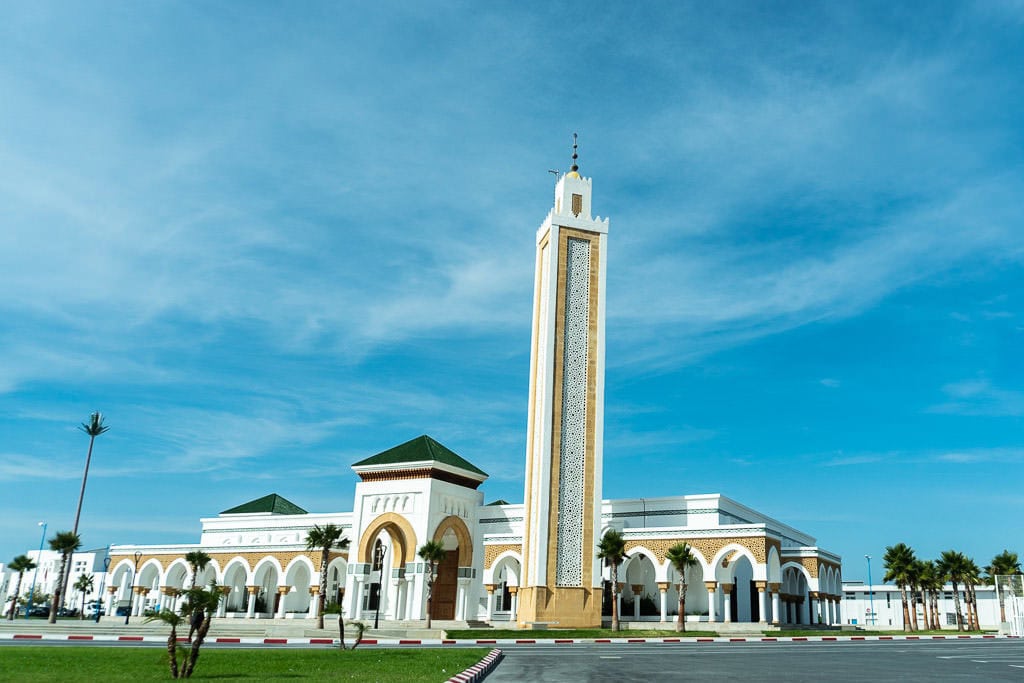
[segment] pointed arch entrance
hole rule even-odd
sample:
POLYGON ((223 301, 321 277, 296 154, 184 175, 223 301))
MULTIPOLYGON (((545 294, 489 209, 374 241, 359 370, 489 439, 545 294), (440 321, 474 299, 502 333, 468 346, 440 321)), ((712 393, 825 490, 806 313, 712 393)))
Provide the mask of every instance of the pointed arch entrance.
POLYGON ((460 587, 460 576, 469 572, 460 572, 460 568, 471 568, 473 564, 473 550, 472 537, 464 521, 459 517, 451 515, 441 521, 434 533, 433 540, 442 544, 446 552, 445 557, 438 566, 433 592, 432 618, 440 620, 453 620, 459 618, 464 611, 459 607, 465 598, 466 586, 460 587))

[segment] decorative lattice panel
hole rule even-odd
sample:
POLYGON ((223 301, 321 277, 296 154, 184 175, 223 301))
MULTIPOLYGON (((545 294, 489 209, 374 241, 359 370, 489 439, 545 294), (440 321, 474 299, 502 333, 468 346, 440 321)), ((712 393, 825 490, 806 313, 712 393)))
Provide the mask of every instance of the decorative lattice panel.
POLYGON ((582 571, 584 514, 583 509, 585 467, 588 350, 589 342, 589 323, 590 241, 578 239, 567 239, 567 250, 561 420, 560 431, 556 580, 557 586, 582 586, 582 571))

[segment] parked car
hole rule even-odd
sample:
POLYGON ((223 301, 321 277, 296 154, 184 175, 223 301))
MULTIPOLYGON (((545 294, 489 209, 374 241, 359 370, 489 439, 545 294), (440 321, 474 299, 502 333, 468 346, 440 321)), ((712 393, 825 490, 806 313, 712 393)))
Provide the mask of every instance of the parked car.
POLYGON ((40 617, 49 617, 49 607, 44 605, 36 605, 31 608, 29 612, 29 616, 40 617))

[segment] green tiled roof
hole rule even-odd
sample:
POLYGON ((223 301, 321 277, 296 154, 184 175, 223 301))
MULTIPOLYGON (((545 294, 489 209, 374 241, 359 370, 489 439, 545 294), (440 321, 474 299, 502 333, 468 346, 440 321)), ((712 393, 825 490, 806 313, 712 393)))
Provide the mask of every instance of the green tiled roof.
POLYGON ((353 464, 354 467, 381 465, 391 465, 412 462, 434 461, 463 469, 487 477, 487 474, 437 441, 426 435, 422 435, 409 441, 353 464))
POLYGON ((307 514, 307 511, 301 508, 284 498, 274 493, 227 510, 219 514, 266 513, 291 515, 292 514, 307 514))
POLYGON ((486 506, 499 506, 510 505, 510 503, 503 499, 499 499, 492 502, 486 504, 486 506))

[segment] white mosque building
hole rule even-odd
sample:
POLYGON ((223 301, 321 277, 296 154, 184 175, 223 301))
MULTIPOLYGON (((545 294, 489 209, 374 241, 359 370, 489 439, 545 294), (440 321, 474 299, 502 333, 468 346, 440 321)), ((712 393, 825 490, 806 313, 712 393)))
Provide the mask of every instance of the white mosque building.
POLYGON ((537 232, 536 267, 524 503, 485 503, 481 487, 488 475, 426 434, 351 465, 358 476, 352 511, 311 513, 273 493, 202 520, 202 533, 196 545, 112 545, 106 599, 107 614, 130 604, 135 615, 157 605, 169 607, 192 579, 184 554, 201 549, 213 559, 197 582, 222 586, 219 617, 246 619, 315 619, 319 553, 305 550, 306 532, 316 524, 341 526, 350 545, 331 556, 327 604, 338 604, 348 618, 359 619, 379 611, 381 621, 426 619, 425 568, 416 551, 426 540, 439 540, 447 551, 434 588, 433 619, 592 627, 610 613, 609 572, 596 557, 595 545, 607 529, 623 532, 629 558, 618 570, 625 621, 672 622, 678 602, 677 579, 665 556, 674 543, 688 542, 699 562, 687 575, 686 619, 706 626, 743 622, 763 624, 841 624, 841 558, 819 547, 813 537, 719 494, 609 500, 602 499, 606 262, 609 220, 592 216, 592 180, 579 175, 574 152, 572 170, 557 181, 553 206, 537 232))

